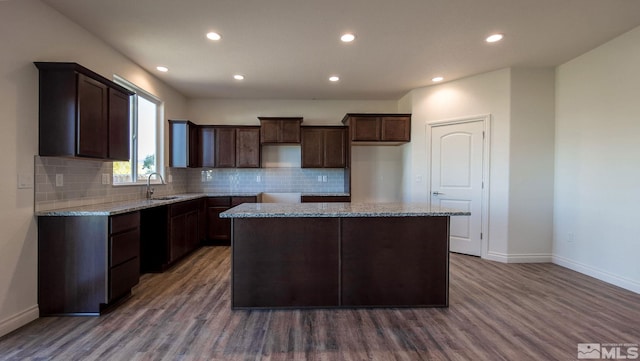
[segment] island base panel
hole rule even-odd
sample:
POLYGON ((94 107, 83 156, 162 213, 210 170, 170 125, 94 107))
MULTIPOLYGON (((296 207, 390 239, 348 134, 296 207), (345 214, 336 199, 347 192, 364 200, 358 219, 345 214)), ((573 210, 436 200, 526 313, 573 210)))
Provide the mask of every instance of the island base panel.
POLYGON ((374 307, 379 306, 417 306, 446 307, 448 303, 449 217, 391 217, 387 218, 342 218, 342 297, 342 306, 374 307))
POLYGON ((233 220, 232 253, 232 308, 324 307, 337 306, 339 302, 339 218, 245 218, 233 220))

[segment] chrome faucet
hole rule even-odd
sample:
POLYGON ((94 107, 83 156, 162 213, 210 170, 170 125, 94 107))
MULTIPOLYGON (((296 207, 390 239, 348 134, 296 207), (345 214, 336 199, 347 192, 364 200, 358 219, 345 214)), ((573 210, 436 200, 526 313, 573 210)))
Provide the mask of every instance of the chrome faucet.
POLYGON ((146 190, 146 198, 150 200, 154 192, 154 187, 153 189, 150 185, 150 182, 151 176, 155 175, 154 174, 159 176, 161 181, 161 184, 166 184, 163 179, 162 175, 156 172, 152 172, 154 173, 149 174, 147 181, 146 190))

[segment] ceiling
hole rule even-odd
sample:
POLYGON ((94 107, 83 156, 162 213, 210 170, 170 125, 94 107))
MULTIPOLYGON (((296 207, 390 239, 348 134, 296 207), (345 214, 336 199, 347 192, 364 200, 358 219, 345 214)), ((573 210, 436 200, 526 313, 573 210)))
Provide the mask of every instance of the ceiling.
POLYGON ((433 84, 431 78, 440 75, 447 81, 506 67, 545 67, 559 65, 635 27, 640 25, 640 1, 634 0, 211 0, 43 0, 50 5, 188 97, 211 98, 322 99, 398 99, 412 89, 433 84), (500 43, 487 44, 483 39, 495 32, 506 34, 500 43), (343 44, 339 38, 345 32, 356 33, 356 41, 343 44), (204 36, 209 31, 219 32, 223 38, 215 43, 204 36), (167 74, 156 71, 158 65, 169 67, 167 74), (340 81, 334 83, 327 79, 332 75, 339 75, 340 81), (244 81, 233 80, 233 74, 245 75, 244 81))

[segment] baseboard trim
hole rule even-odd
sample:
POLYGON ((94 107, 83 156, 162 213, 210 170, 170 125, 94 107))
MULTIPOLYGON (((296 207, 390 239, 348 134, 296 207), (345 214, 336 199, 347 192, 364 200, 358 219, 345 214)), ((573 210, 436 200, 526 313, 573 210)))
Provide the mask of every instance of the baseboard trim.
POLYGON ((39 309, 38 305, 34 305, 23 311, 19 313, 0 321, 0 337, 5 335, 39 318, 39 309))
POLYGON ((640 282, 615 275, 597 268, 560 256, 554 255, 553 258, 553 263, 558 265, 589 276, 625 289, 635 293, 640 294, 640 282))
POLYGON ((490 260, 505 263, 551 263, 553 258, 552 254, 507 254, 495 252, 490 252, 483 258, 490 260))

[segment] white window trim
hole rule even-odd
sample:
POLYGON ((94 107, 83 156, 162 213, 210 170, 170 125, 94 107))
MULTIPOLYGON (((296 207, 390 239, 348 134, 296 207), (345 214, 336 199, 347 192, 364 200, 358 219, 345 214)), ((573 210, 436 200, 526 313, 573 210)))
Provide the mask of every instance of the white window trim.
MULTIPOLYGON (((118 75, 114 74, 113 78, 115 83, 124 87, 136 94, 140 94, 157 104, 157 112, 156 117, 157 121, 156 128, 156 172, 160 174, 165 180, 164 153, 164 103, 161 99, 133 83, 118 75)), ((137 120, 135 124, 131 124, 130 135, 130 159, 133 154, 137 154, 137 142, 133 142, 133 138, 137 136, 137 120)), ((142 185, 146 186, 146 180, 137 180, 136 176, 136 181, 123 183, 114 183, 113 187, 128 186, 138 186, 142 185)), ((131 98, 132 103, 130 107, 131 115, 132 118, 134 113, 137 114, 137 99, 135 96, 131 98)), ((160 179, 151 180, 151 184, 161 184, 160 179)))

